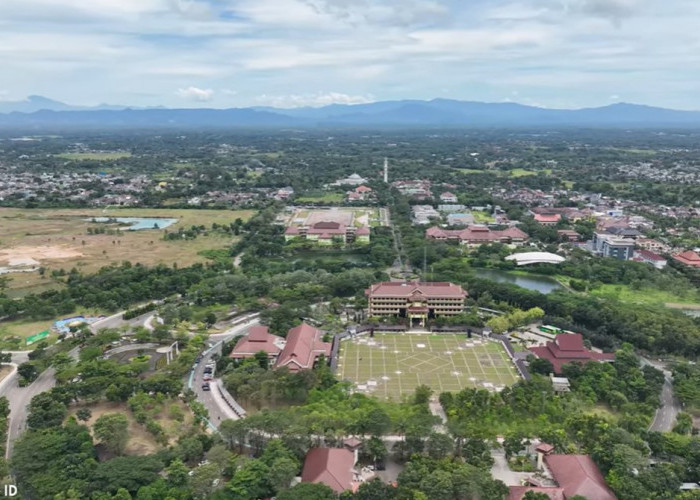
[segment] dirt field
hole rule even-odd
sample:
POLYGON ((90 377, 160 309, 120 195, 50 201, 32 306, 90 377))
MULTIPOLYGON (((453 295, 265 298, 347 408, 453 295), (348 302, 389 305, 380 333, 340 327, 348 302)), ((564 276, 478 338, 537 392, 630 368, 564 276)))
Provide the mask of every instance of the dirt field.
MULTIPOLYGON (((153 436, 147 432, 145 426, 135 421, 132 413, 127 407, 126 403, 114 402, 102 402, 91 405, 79 405, 72 407, 68 414, 74 416, 79 408, 87 407, 91 410, 92 416, 85 424, 91 429, 97 419, 105 413, 123 413, 129 418, 129 439, 125 451, 125 455, 136 455, 141 456, 154 453, 163 448, 155 440, 153 436)), ((162 411, 156 420, 164 429, 172 444, 176 442, 179 436, 183 432, 191 425, 193 418, 191 413, 184 403, 177 402, 185 414, 185 422, 178 422, 167 417, 167 410, 162 411)))
MULTIPOLYGON (((92 272, 106 265, 126 260, 147 265, 163 263, 185 266, 207 260, 199 252, 206 249, 215 249, 228 247, 234 242, 233 238, 215 234, 199 236, 193 240, 163 241, 164 231, 173 232, 196 225, 229 224, 239 217, 245 221, 252 216, 253 211, 164 209, 80 209, 34 210, 0 209, 0 269, 14 266, 25 271, 43 267, 47 270, 76 268, 86 272, 92 272), (99 234, 95 235, 88 234, 88 228, 101 227, 90 220, 97 217, 143 217, 172 218, 180 220, 164 230, 152 229, 137 231, 122 230, 120 235, 99 234)), ((34 272, 12 272, 5 275, 11 277, 10 289, 20 294, 38 291, 51 287, 51 280, 34 272)))

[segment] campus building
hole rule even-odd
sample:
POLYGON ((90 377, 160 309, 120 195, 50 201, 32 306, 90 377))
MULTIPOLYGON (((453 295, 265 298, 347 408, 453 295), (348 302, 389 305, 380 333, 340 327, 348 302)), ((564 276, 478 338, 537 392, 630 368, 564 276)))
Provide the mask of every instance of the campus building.
POLYGON ((337 494, 350 490, 355 491, 360 483, 359 472, 355 469, 356 459, 356 453, 346 448, 312 448, 306 455, 300 481, 307 483, 319 483, 328 486, 337 494))
POLYGON ((458 241, 462 244, 472 246, 488 243, 499 243, 519 245, 527 241, 529 237, 526 233, 516 227, 512 227, 502 230, 493 230, 483 225, 472 225, 462 230, 447 230, 436 226, 429 228, 426 232, 426 238, 429 239, 447 241, 458 241))
POLYGON ((418 325, 424 327, 428 319, 440 316, 448 316, 460 314, 464 311, 464 303, 468 293, 460 286, 447 282, 405 282, 383 282, 375 284, 365 291, 368 298, 369 316, 391 316, 409 318, 411 326, 418 325))
POLYGON ((576 362, 583 364, 592 361, 605 361, 610 362, 615 360, 615 353, 603 353, 590 350, 585 347, 583 341, 583 335, 576 333, 573 334, 558 334, 553 341, 548 342, 543 346, 530 347, 529 350, 537 357, 549 360, 553 366, 554 372, 558 374, 562 373, 562 367, 564 364, 576 362))
POLYGON ((630 260, 634 254, 635 240, 630 238, 605 233, 595 232, 593 238, 592 243, 594 252, 604 257, 608 257, 623 260, 630 260))
POLYGON ((289 226, 285 231, 285 241, 290 241, 296 239, 302 239, 315 242, 321 245, 330 245, 335 242, 345 244, 358 242, 366 244, 370 242, 370 228, 365 226, 357 227, 332 221, 321 221, 309 226, 289 226))
POLYGON ((259 325, 251 328, 248 335, 240 339, 228 357, 239 361, 253 357, 259 352, 265 352, 274 368, 287 367, 290 372, 296 372, 307 369, 312 369, 317 359, 321 356, 330 357, 331 344, 322 341, 323 336, 321 331, 305 323, 289 330, 286 338, 270 334, 267 326, 259 325))
POLYGON ((554 447, 544 443, 537 448, 538 454, 538 469, 547 469, 557 486, 510 486, 508 500, 522 500, 529 491, 546 495, 552 500, 566 500, 576 497, 599 500, 616 500, 617 498, 605 481, 604 477, 591 457, 586 455, 564 455, 552 453, 554 447))

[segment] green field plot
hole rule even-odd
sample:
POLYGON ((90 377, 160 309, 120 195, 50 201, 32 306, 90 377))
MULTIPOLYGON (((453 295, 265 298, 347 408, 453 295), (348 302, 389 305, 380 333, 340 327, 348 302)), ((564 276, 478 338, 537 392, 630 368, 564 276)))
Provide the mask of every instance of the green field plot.
POLYGON ((501 344, 479 338, 468 339, 465 334, 375 334, 374 338, 364 336, 342 341, 337 372, 340 378, 352 381, 359 391, 385 399, 398 399, 413 392, 417 386, 424 384, 432 388, 436 393, 462 390, 469 387, 498 391, 516 382, 518 378, 515 368, 501 344))
POLYGON ((89 153, 64 153, 56 155, 57 156, 64 159, 81 161, 85 160, 100 161, 116 160, 124 158, 128 158, 132 156, 131 153, 125 152, 93 152, 89 153))

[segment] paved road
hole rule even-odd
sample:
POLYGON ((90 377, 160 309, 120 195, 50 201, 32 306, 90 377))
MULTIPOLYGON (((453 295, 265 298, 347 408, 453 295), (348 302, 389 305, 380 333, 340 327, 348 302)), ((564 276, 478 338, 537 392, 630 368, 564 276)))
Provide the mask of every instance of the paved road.
MULTIPOLYGON (((10 419, 8 429, 8 433, 6 451, 6 457, 11 456, 12 447, 16 440, 26 428, 27 408, 33 397, 54 387, 55 383, 55 372, 54 368, 49 368, 43 372, 39 376, 33 383, 25 387, 19 387, 16 373, 9 376, 13 379, 6 382, 0 390, 0 395, 6 396, 10 405, 10 419)), ((28 352, 15 352, 13 355, 13 362, 20 363, 26 361, 28 352)), ((77 347, 69 352, 70 356, 77 360, 79 351, 77 347)))
POLYGON ((649 428, 650 431, 665 432, 670 432, 675 424, 676 418, 681 409, 680 404, 674 395, 672 373, 667 369, 664 363, 652 361, 643 357, 640 358, 643 365, 650 365, 662 371, 664 375, 664 382, 660 398, 660 406, 656 411, 655 417, 649 428))
MULTIPOLYGON (((209 413, 209 420, 216 428, 221 421, 228 419, 237 419, 238 417, 223 399, 218 392, 214 384, 211 384, 212 391, 205 391, 202 389, 203 379, 203 373, 205 365, 214 355, 217 350, 214 349, 202 358, 199 364, 196 365, 192 379, 192 389, 195 393, 197 398, 207 409, 209 413)), ((259 314, 246 316, 234 322, 231 328, 220 334, 214 334, 209 337, 209 343, 223 341, 227 341, 237 335, 243 334, 247 334, 250 328, 259 324, 259 314)), ((216 383, 221 383, 218 379, 216 383)))

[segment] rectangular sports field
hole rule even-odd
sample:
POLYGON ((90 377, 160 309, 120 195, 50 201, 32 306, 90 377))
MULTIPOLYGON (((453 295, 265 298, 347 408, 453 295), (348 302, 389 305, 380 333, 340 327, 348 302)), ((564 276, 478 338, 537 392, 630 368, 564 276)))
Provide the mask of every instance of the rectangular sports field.
POLYGON ((368 226, 372 227, 384 225, 388 217, 383 213, 384 209, 368 207, 339 207, 317 208, 291 207, 291 215, 287 214, 283 217, 287 226, 310 226, 320 222, 335 222, 349 226, 353 226, 357 227, 368 226))
POLYGON ((424 384, 432 388, 436 393, 458 391, 470 387, 499 391, 517 381, 518 377, 515 367, 500 343, 480 338, 468 339, 465 334, 416 334, 376 333, 372 339, 367 335, 346 340, 341 343, 338 366, 338 377, 354 382, 358 391, 382 398, 397 399, 412 393, 417 386, 424 384))

